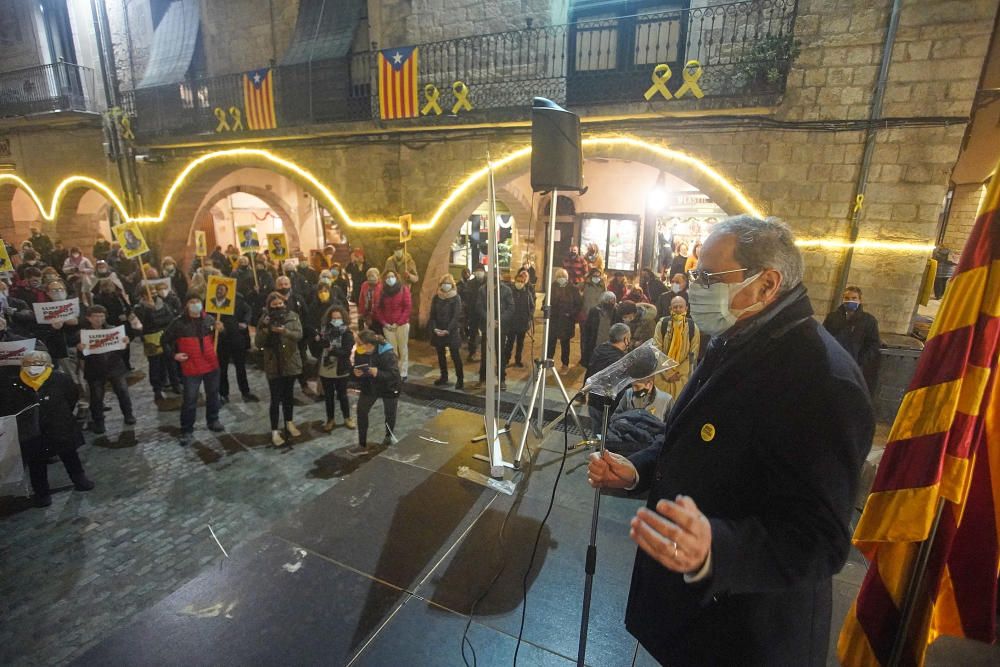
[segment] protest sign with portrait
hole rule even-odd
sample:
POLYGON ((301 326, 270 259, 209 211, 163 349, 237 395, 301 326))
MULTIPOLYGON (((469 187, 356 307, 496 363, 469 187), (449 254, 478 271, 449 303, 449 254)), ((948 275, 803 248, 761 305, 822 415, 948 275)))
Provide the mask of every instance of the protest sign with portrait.
POLYGON ((203 258, 208 255, 207 246, 207 241, 206 232, 198 230, 194 232, 195 246, 195 256, 203 258))
POLYGON ((137 222, 127 222, 118 225, 112 228, 116 240, 122 248, 122 252, 128 259, 132 259, 141 255, 149 251, 149 248, 139 225, 137 222))
POLYGON ((221 315, 233 315, 235 310, 236 279, 211 274, 208 278, 206 293, 206 312, 221 315))
POLYGON ((258 250, 260 245, 255 225, 236 226, 236 235, 239 247, 242 253, 258 250))
POLYGON ((272 259, 277 259, 281 260, 285 259, 289 256, 289 252, 287 238, 284 233, 269 233, 267 236, 268 249, 269 255, 272 259))

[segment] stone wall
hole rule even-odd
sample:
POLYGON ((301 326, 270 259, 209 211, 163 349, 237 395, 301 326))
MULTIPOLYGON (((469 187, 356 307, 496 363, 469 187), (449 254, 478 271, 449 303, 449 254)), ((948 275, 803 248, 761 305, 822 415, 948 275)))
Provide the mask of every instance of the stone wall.
POLYGON ((530 20, 535 27, 566 23, 568 13, 568 0, 499 0, 491 3, 477 0, 369 0, 369 9, 372 40, 376 41, 380 48, 417 44, 506 31, 524 29, 530 20))
POLYGON ((961 253, 971 233, 976 220, 979 205, 984 192, 984 186, 973 184, 964 184, 955 186, 948 218, 942 243, 943 246, 956 253, 961 253))
POLYGON ((202 41, 206 56, 208 75, 213 76, 241 72, 267 66, 271 60, 280 60, 292 39, 298 10, 298 0, 277 1, 273 0, 203 0, 201 4, 202 16, 202 41))
POLYGON ((0 71, 4 72, 37 65, 42 62, 42 48, 39 43, 37 30, 40 26, 36 22, 36 3, 29 0, 8 0, 4 5, 0 22, 0 43, 3 47, 0 51, 0 71))

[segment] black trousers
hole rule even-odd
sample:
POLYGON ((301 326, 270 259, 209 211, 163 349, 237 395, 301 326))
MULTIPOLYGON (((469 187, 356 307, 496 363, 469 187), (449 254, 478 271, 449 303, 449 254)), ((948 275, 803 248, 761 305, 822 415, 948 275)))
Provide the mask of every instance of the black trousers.
POLYGON ((88 380, 91 418, 94 423, 101 425, 104 421, 104 399, 106 388, 106 383, 109 381, 118 400, 120 408, 124 417, 133 417, 133 408, 128 389, 127 381, 125 375, 99 380, 88 380))
POLYGON ((461 344, 457 342, 447 346, 436 346, 440 373, 443 378, 447 379, 448 375, 448 368, 447 364, 446 351, 450 352, 451 358, 454 366, 457 379, 464 380, 464 369, 461 357, 461 344))
POLYGON ((237 383, 241 394, 250 394, 250 389, 247 376, 246 365, 247 351, 240 346, 232 349, 226 344, 220 344, 218 351, 218 357, 221 371, 219 392, 222 397, 228 399, 230 391, 228 376, 228 370, 230 362, 235 366, 237 383))
POLYGON ((334 378, 320 376, 324 392, 326 415, 327 420, 331 420, 335 418, 335 410, 336 404, 338 401, 345 420, 350 417, 350 406, 347 392, 348 384, 348 377, 334 378))
POLYGON ((150 385, 154 391, 161 391, 167 386, 177 384, 177 378, 171 379, 170 374, 172 367, 171 360, 164 354, 155 355, 147 357, 150 385))
MULTIPOLYGON (((486 368, 486 343, 487 337, 485 334, 482 338, 480 363, 479 374, 479 378, 481 382, 485 380, 486 368)), ((500 367, 500 372, 501 382, 505 382, 506 374, 506 361, 498 356, 497 362, 500 367)), ((497 350, 499 353, 501 350, 497 350)))
POLYGON ((485 337, 485 322, 470 321, 467 326, 467 338, 469 354, 471 357, 479 351, 481 338, 485 337))
MULTIPOLYGON (((374 404, 379 400, 379 396, 372 394, 361 394, 358 401, 357 408, 358 415, 357 420, 359 443, 362 447, 367 446, 367 434, 369 423, 369 413, 374 404)), ((385 415, 386 431, 386 437, 395 429, 398 403, 398 396, 382 397, 383 406, 385 415)))
POLYGON ((296 376, 283 376, 269 379, 270 399, 269 411, 271 430, 278 430, 279 405, 282 410, 285 422, 293 421, 293 393, 296 376))
POLYGON ((504 333, 503 359, 503 363, 506 368, 509 365, 512 353, 513 352, 516 363, 522 363, 522 357, 526 332, 521 332, 517 333, 504 333))
POLYGON ((555 350, 557 341, 561 344, 561 352, 560 356, 562 365, 567 366, 569 365, 570 353, 570 345, 571 337, 558 338, 551 333, 550 334, 547 347, 547 358, 554 358, 555 350))
MULTIPOLYGON (((47 470, 48 463, 46 458, 40 457, 28 461, 29 476, 33 492, 39 496, 45 496, 50 494, 47 470)), ((76 449, 58 454, 70 478, 74 479, 84 473, 83 466, 76 449)))

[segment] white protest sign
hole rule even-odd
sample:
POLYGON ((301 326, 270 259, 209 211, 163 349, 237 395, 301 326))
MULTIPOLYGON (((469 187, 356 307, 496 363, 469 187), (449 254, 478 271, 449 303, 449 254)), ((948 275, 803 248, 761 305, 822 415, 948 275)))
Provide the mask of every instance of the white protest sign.
POLYGON ((128 345, 128 338, 125 333, 124 324, 114 328, 91 330, 84 330, 80 331, 84 357, 125 349, 128 345))
POLYGON ((28 339, 4 342, 0 342, 0 366, 20 366, 22 357, 26 354, 35 350, 35 339, 28 339))
POLYGON ((33 303, 36 322, 40 324, 53 324, 67 321, 79 317, 79 299, 73 299, 40 303, 33 303))
POLYGON ((147 289, 151 290, 154 294, 158 291, 161 286, 167 289, 171 289, 171 278, 161 278, 159 279, 149 279, 141 281, 141 287, 143 290, 147 289))

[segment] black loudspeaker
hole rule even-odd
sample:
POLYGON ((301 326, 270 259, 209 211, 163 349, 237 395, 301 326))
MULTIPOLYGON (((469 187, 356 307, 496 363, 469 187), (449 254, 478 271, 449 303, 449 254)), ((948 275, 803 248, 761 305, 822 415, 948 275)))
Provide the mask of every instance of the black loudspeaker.
POLYGON ((535 192, 557 190, 583 191, 583 160, 579 117, 544 98, 537 97, 533 99, 532 118, 531 187, 535 192))

